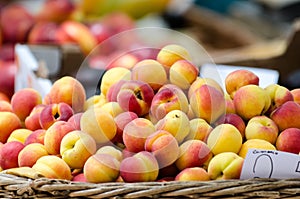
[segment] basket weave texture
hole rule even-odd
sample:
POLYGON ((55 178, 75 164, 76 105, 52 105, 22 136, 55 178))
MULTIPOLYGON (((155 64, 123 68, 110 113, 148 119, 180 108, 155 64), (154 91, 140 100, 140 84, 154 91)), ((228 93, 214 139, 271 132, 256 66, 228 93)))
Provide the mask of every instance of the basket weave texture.
POLYGON ((117 182, 109 183, 89 183, 75 182, 66 180, 52 179, 42 177, 35 179, 8 174, 0 173, 0 180, 1 187, 0 198, 208 198, 233 198, 237 199, 248 198, 300 198, 300 179, 286 179, 282 180, 274 179, 264 179, 232 180, 196 181, 179 181, 157 182, 131 183, 121 183, 117 182))

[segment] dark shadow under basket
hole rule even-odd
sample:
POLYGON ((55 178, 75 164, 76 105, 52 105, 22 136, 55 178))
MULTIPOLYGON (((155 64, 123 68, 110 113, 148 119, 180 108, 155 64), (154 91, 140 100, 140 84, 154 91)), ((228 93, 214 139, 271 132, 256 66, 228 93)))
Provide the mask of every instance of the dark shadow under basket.
POLYGON ((100 184, 90 183, 76 182, 65 180, 43 178, 31 179, 26 177, 22 177, 10 174, 0 173, 0 182, 1 186, 0 197, 3 198, 234 198, 238 199, 245 198, 300 198, 300 179, 286 179, 282 180, 276 179, 264 179, 260 178, 245 180, 225 180, 203 181, 185 181, 154 182, 126 183, 115 182, 109 183, 98 183, 100 184))

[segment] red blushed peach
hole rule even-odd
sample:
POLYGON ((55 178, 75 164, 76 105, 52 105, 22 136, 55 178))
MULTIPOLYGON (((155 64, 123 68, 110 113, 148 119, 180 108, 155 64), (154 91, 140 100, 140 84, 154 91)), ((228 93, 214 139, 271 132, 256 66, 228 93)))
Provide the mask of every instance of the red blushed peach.
POLYGON ((133 120, 137 118, 138 118, 137 114, 133 112, 127 111, 122 113, 121 113, 114 118, 115 124, 116 122, 117 130, 116 135, 113 140, 113 142, 117 142, 122 143, 123 141, 123 131, 126 125, 133 120))
POLYGON ((190 101, 190 105, 196 117, 197 117, 201 118, 205 120, 210 124, 214 123, 214 122, 226 113, 225 100, 223 93, 211 86, 207 85, 202 85, 201 87, 195 90, 194 94, 192 94, 189 100, 190 101))
POLYGON ((22 127, 21 121, 20 121, 19 117, 15 114, 11 112, 0 112, 0 127, 1 131, 0 138, 0 142, 5 143, 12 132, 16 129, 18 129, 22 127))
POLYGON ((33 131, 26 139, 24 143, 24 145, 27 145, 31 143, 37 143, 44 144, 44 138, 46 131, 45 129, 40 129, 33 131))
POLYGON ((60 154, 60 149, 61 141, 65 135, 72 131, 76 130, 75 129, 71 124, 65 121, 58 121, 56 122, 46 130, 44 138, 44 144, 48 153, 52 155, 56 155, 60 154))
POLYGON ((157 179, 159 171, 159 166, 157 161, 155 157, 150 152, 144 151, 142 151, 130 157, 123 159, 120 165, 120 175, 125 182, 141 182, 154 181, 157 179))
POLYGON ((200 167, 190 167, 192 168, 187 168, 183 170, 175 176, 175 181, 208 181, 210 180, 210 176, 209 175, 205 169, 200 167))
POLYGON ((217 126, 219 124, 231 124, 237 128, 241 134, 243 139, 244 137, 245 139, 245 132, 246 124, 244 120, 238 115, 234 113, 228 113, 223 116, 225 117, 221 117, 217 122, 217 126))
POLYGON ((291 90, 291 94, 293 95, 294 101, 300 105, 300 88, 296 88, 296 89, 291 90))
POLYGON ((53 155, 48 155, 40 157, 32 167, 35 171, 47 178, 56 179, 61 179, 70 180, 72 179, 71 170, 67 163, 57 156, 53 155))
POLYGON ((184 113, 188 113, 189 109, 189 105, 188 100, 185 94, 182 89, 181 90, 178 86, 171 84, 167 84, 163 86, 162 86, 154 96, 152 100, 150 111, 150 112, 154 119, 155 120, 157 121, 163 118, 169 112, 173 110, 180 110, 184 112, 184 113))
POLYGON ((18 156, 18 163, 19 167, 28 166, 28 167, 32 167, 40 157, 48 155, 48 153, 44 145, 43 145, 39 143, 31 143, 33 144, 26 145, 20 152, 18 156))
POLYGON ((300 143, 300 129, 298 128, 288 128, 284 130, 283 130, 279 135, 276 142, 276 146, 277 150, 288 152, 292 153, 299 154, 300 150, 299 141, 300 143))
POLYGON ((185 138, 185 141, 194 139, 195 140, 200 140, 206 142, 208 137, 208 136, 213 129, 213 127, 207 123, 204 119, 199 118, 195 118, 195 119, 190 120, 190 130, 188 134, 185 138))
POLYGON ((39 120, 40 124, 43 129, 48 129, 51 125, 57 121, 68 121, 68 120, 74 113, 72 107, 71 107, 67 104, 63 102, 56 104, 52 104, 46 105, 46 107, 40 112, 40 116, 39 120))
POLYGON ((270 118, 276 123, 280 131, 282 131, 288 128, 300 128, 300 119, 299 121, 300 113, 300 105, 293 101, 290 101, 286 102, 282 105, 276 109, 270 114, 270 118))
POLYGON ((96 152, 96 154, 108 154, 114 157, 119 161, 122 161, 123 157, 123 154, 121 150, 120 150, 116 147, 114 146, 107 145, 100 147, 96 152))
POLYGON ((136 153, 144 150, 144 146, 147 138, 150 135, 155 132, 155 128, 153 124, 150 120, 143 118, 137 118, 132 121, 128 123, 125 127, 123 131, 123 142, 127 150, 131 152, 135 152, 136 153))
POLYGON ((162 168, 170 165, 174 163, 177 159, 179 155, 179 148, 178 143, 174 136, 168 132, 163 130, 159 130, 147 137, 145 144, 145 150, 151 152, 154 156, 158 162, 160 168, 162 168))
POLYGON ((119 175, 120 163, 117 159, 110 155, 106 154, 95 154, 88 158, 84 165, 83 172, 87 182, 96 183, 109 182, 113 182, 117 179, 119 175))
POLYGON ((191 85, 189 89, 188 90, 188 98, 190 98, 193 93, 199 88, 203 85, 208 85, 213 87, 220 91, 222 93, 224 93, 223 89, 219 83, 215 80, 211 78, 207 78, 197 77, 191 85))
POLYGON ((9 102, 2 100, 0 100, 0 112, 13 112, 11 104, 9 102))
POLYGON ((163 47, 158 53, 156 58, 158 62, 165 66, 169 68, 172 65, 177 61, 180 60, 191 60, 190 54, 189 54, 188 50, 184 47, 180 45, 175 44, 171 44, 163 47))
POLYGON ((86 99, 86 93, 85 89, 81 83, 76 79, 70 76, 64 76, 54 82, 49 92, 45 97, 44 100, 44 104, 57 104, 61 102, 63 102, 67 104, 73 108, 74 112, 74 113, 81 112, 84 110, 84 106, 86 99))
POLYGON ((147 83, 151 86, 154 91, 156 91, 163 85, 167 82, 167 74, 164 68, 160 63, 155 60, 147 59, 146 59, 139 62, 133 66, 131 74, 131 79, 134 80, 142 81, 147 83))
POLYGON ((72 181, 77 182, 87 182, 87 180, 84 175, 84 173, 80 173, 75 175, 74 175, 72 179, 72 181))
POLYGON ((225 99, 226 111, 227 115, 229 113, 233 113, 235 114, 236 112, 233 100, 226 92, 225 94, 225 99))
POLYGON ((34 131, 35 130, 40 129, 42 128, 40 124, 40 114, 42 111, 47 105, 41 104, 38 105, 34 107, 29 115, 30 116, 27 116, 24 123, 26 128, 34 131))
POLYGON ((26 117, 30 114, 33 108, 37 105, 42 103, 42 97, 40 93, 36 90, 32 88, 25 88, 15 92, 11 99, 11 104, 13 112, 19 117, 21 121, 25 121, 26 117))
POLYGON ((182 89, 189 89, 192 83, 195 81, 199 74, 199 69, 194 65, 190 62, 186 60, 178 60, 170 67, 169 74, 169 78, 171 83, 176 85, 182 89))
POLYGON ((113 117, 108 113, 102 110, 101 111, 101 107, 95 107, 89 109, 82 114, 80 122, 80 126, 82 131, 89 134, 94 138, 97 143, 97 144, 101 144, 106 143, 110 141, 115 137, 117 129, 116 124, 113 117))
POLYGON ((20 142, 16 141, 12 141, 12 142, 5 143, 2 147, 0 151, 0 155, 1 159, 0 160, 0 164, 1 168, 5 170, 5 169, 14 168, 18 167, 18 156, 21 150, 24 148, 24 144, 20 142))
POLYGON ((67 122, 71 123, 73 125, 76 130, 80 130, 81 129, 80 127, 80 123, 81 117, 83 113, 84 112, 78 112, 80 113, 76 113, 71 116, 68 120, 67 122))
POLYGON ((186 141, 180 145, 180 152, 179 157, 176 161, 175 164, 179 170, 182 170, 186 168, 193 167, 200 167, 207 163, 211 159, 213 155, 211 151, 207 145, 202 141, 198 140, 189 140, 187 141, 186 141))
POLYGON ((16 141, 18 141, 24 144, 26 139, 27 139, 27 137, 33 132, 30 130, 25 128, 21 128, 19 129, 15 129, 10 135, 7 140, 7 142, 16 141))

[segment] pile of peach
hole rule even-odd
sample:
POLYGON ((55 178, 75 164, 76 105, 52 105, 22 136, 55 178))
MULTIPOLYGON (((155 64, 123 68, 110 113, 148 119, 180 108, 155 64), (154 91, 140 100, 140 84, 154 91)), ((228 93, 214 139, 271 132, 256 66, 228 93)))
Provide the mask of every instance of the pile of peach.
POLYGON ((73 77, 66 76, 55 81, 49 93, 43 99, 39 93, 31 88, 26 88, 15 92, 11 99, 3 98, 0 102, 0 165, 3 171, 15 168, 29 168, 46 177, 96 183, 105 182, 136 182, 174 180, 204 180, 235 179, 239 178, 245 157, 249 148, 284 151, 298 154, 300 150, 300 89, 289 90, 277 84, 271 84, 265 88, 259 87, 259 77, 249 70, 237 70, 229 74, 225 80, 225 91, 214 79, 201 77, 198 69, 192 62, 189 52, 180 45, 167 45, 158 51, 156 59, 143 59, 130 68, 112 67, 103 74, 100 88, 101 94, 87 98, 85 90, 81 83, 73 77))

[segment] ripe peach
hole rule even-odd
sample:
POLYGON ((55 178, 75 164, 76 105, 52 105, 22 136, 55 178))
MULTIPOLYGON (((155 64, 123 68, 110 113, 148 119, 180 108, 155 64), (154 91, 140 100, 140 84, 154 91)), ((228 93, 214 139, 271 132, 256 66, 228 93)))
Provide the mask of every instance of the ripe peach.
POLYGON ((26 41, 30 44, 39 44, 39 45, 47 43, 56 44, 58 43, 57 38, 57 33, 59 28, 59 24, 49 21, 39 21, 34 24, 28 35, 28 41, 26 41))
POLYGON ((149 59, 145 59, 141 61, 140 61, 133 66, 131 74, 131 79, 134 80, 142 81, 149 84, 154 91, 156 91, 163 85, 167 82, 167 74, 164 68, 160 63, 155 60, 149 59))
POLYGON ((25 119, 25 120, 24 124, 26 128, 34 131, 35 130, 40 129, 42 128, 40 122, 40 115, 42 111, 47 105, 43 104, 39 104, 34 107, 30 113, 25 119))
POLYGON ((10 102, 3 100, 0 99, 0 112, 13 112, 12 107, 10 103, 10 102))
POLYGON ((99 111, 100 109, 107 112, 112 115, 113 118, 120 114, 121 113, 125 111, 123 110, 118 102, 108 102, 104 104, 100 107, 99 111))
POLYGON ((276 150, 276 147, 272 144, 269 142, 265 140, 259 139, 249 139, 251 140, 247 140, 243 143, 241 148, 238 154, 240 157, 245 158, 249 149, 254 149, 271 150, 276 150))
POLYGON ((117 159, 112 156, 108 154, 95 154, 90 157, 87 160, 84 165, 83 170, 84 175, 87 181, 92 183, 113 182, 117 179, 119 175, 120 163, 117 159))
POLYGON ((280 131, 282 131, 288 128, 300 128, 300 120, 298 119, 300 116, 300 105, 293 101, 288 101, 276 109, 270 114, 270 118, 276 123, 280 131))
POLYGON ((199 88, 203 85, 208 85, 213 87, 220 91, 222 93, 224 93, 223 89, 219 83, 215 80, 211 78, 197 77, 191 85, 188 91, 188 98, 190 98, 193 93, 199 88))
POLYGON ((181 60, 191 60, 191 57, 187 49, 184 47, 180 45, 174 44, 170 44, 165 46, 158 52, 156 60, 166 67, 171 67, 176 61, 181 60))
POLYGON ((154 156, 150 152, 144 151, 142 151, 130 157, 123 159, 120 165, 120 175, 125 182, 141 182, 154 181, 157 179, 159 171, 159 166, 157 161, 154 156))
POLYGON ((25 147, 19 152, 18 159, 18 166, 21 167, 32 167, 40 157, 48 155, 48 153, 44 145, 43 145, 39 143, 30 143, 32 144, 25 145, 25 147))
POLYGON ((153 118, 157 121, 163 118, 169 112, 173 110, 180 110, 186 113, 189 111, 189 105, 188 100, 183 90, 176 86, 172 84, 164 84, 158 91, 154 96, 152 100, 150 111, 153 118))
POLYGON ((74 114, 66 121, 72 124, 76 130, 81 130, 80 123, 81 117, 83 113, 84 112, 79 112, 74 114))
POLYGON ((245 120, 248 120, 255 116, 261 115, 265 113, 269 108, 271 104, 271 99, 267 91, 257 85, 251 84, 241 87, 237 90, 236 91, 233 99, 236 111, 236 113, 240 116, 245 120))
POLYGON ((239 131, 241 133, 243 140, 245 137, 245 132, 246 124, 244 120, 238 115, 234 113, 228 113, 223 116, 225 117, 221 117, 217 122, 217 124, 221 124, 222 123, 227 124, 231 124, 235 126, 239 131))
POLYGON ((121 162, 123 158, 123 154, 122 151, 118 149, 118 148, 114 146, 106 145, 107 146, 103 146, 99 148, 96 152, 96 154, 107 154, 112 156, 117 159, 117 160, 121 162))
POLYGON ((10 103, 10 99, 5 93, 0 91, 0 100, 2 101, 6 101, 10 103))
POLYGON ((182 142, 189 133, 190 129, 190 123, 189 119, 185 113, 183 111, 179 110, 172 110, 165 115, 165 117, 158 121, 155 125, 155 129, 158 130, 163 130, 167 131, 173 135, 176 139, 178 143, 182 143, 182 142))
POLYGON ((39 143, 44 145, 44 138, 46 131, 45 129, 38 129, 34 131, 29 135, 28 136, 25 141, 24 144, 25 145, 27 145, 31 143, 39 143))
POLYGON ((96 106, 100 106, 104 105, 107 101, 105 96, 102 92, 100 95, 94 95, 90 97, 85 101, 84 110, 86 110, 91 107, 96 106))
POLYGON ((229 95, 230 94, 225 93, 225 101, 226 109, 226 113, 233 113, 235 114, 236 112, 233 100, 229 95))
POLYGON ((258 86, 259 84, 259 78, 256 74, 249 70, 245 69, 238 69, 240 70, 236 70, 228 74, 225 79, 225 88, 227 92, 231 97, 232 98, 234 97, 235 93, 240 87, 252 84, 258 86))
POLYGON ((78 130, 75 130, 70 132, 63 137, 61 141, 60 148, 60 154, 62 158, 70 167, 70 168, 77 169, 82 169, 87 159, 91 156, 96 152, 96 143, 94 139, 88 134, 78 130))
POLYGON ((126 125, 123 131, 123 142, 127 150, 131 152, 135 152, 136 153, 144 150, 145 143, 148 136, 155 132, 155 128, 153 124, 150 120, 143 118, 136 118, 130 122, 126 125))
POLYGON ((21 128, 19 129, 15 129, 10 135, 7 140, 7 142, 16 141, 18 141, 24 144, 26 139, 27 139, 27 137, 33 132, 30 130, 25 128, 21 128))
POLYGON ((21 121, 25 121, 25 119, 30 113, 35 106, 42 103, 42 97, 40 93, 36 90, 32 88, 25 88, 15 92, 11 99, 11 104, 13 112, 19 117, 21 121))
POLYGON ((175 163, 176 167, 180 170, 191 167, 199 167, 203 166, 209 162, 213 155, 211 151, 207 145, 202 141, 198 140, 187 140, 180 145, 180 153, 178 158, 175 163))
POLYGON ((225 103, 225 99, 223 93, 211 86, 207 85, 202 85, 200 88, 196 89, 189 99, 191 107, 196 117, 202 118, 202 119, 206 120, 209 124, 213 123, 223 115, 225 114, 226 110, 225 103))
POLYGON ((174 163, 177 159, 178 158, 180 149, 179 148, 178 143, 174 136, 170 133, 166 131, 162 130, 158 130, 152 134, 147 137, 145 144, 145 150, 151 152, 152 152, 158 163, 160 168, 166 167, 174 163))
POLYGON ((300 129, 298 128, 288 128, 284 130, 283 130, 279 135, 276 142, 276 146, 277 150, 288 152, 292 153, 299 154, 300 150, 299 142, 300 140, 300 129))
POLYGON ((175 178, 175 181, 208 181, 210 180, 210 176, 209 176, 207 171, 204 168, 200 167, 191 167, 183 170, 178 173, 175 178))
POLYGON ((82 182, 86 183, 87 181, 87 179, 85 177, 83 172, 75 175, 73 175, 72 181, 77 182, 82 182))
POLYGON ((190 129, 189 133, 185 138, 185 140, 192 140, 192 139, 196 140, 200 140, 205 142, 206 143, 208 136, 213 129, 213 127, 207 123, 204 119, 199 118, 195 118, 191 120, 190 121, 190 129))
POLYGON ((74 113, 72 107, 67 104, 63 102, 61 102, 57 104, 51 104, 47 105, 41 110, 39 118, 40 124, 43 129, 47 129, 53 124, 57 121, 68 121, 68 120, 74 113))
POLYGON ((86 99, 86 93, 85 89, 82 84, 78 80, 73 77, 69 76, 64 76, 55 81, 52 86, 50 90, 43 100, 45 105, 46 104, 57 104, 61 102, 63 102, 71 106, 74 111, 74 113, 81 112, 84 110, 84 106, 86 99))
POLYGON ((1 159, 0 160, 0 164, 1 168, 5 170, 5 169, 14 168, 18 167, 18 155, 23 148, 24 148, 24 144, 20 142, 16 141, 12 141, 12 142, 3 143, 5 144, 1 147, 0 154, 1 159))
POLYGON ((214 155, 216 155, 223 152, 229 152, 238 153, 242 145, 242 140, 243 142, 242 136, 238 129, 234 126, 231 124, 221 124, 217 126, 211 131, 211 132, 208 137, 207 142, 208 147, 209 147, 214 155))
POLYGON ((72 179, 71 170, 67 163, 57 156, 55 155, 48 155, 40 157, 32 167, 32 168, 40 174, 47 178, 56 179, 61 179, 70 180, 72 179))
POLYGON ((60 149, 61 141, 65 135, 69 133, 74 130, 75 130, 73 126, 69 123, 65 121, 58 121, 56 122, 46 130, 44 138, 44 144, 48 153, 52 155, 56 155, 60 154, 60 149))
POLYGON ((0 142, 4 143, 8 140, 7 139, 14 130, 22 127, 21 121, 20 121, 19 117, 15 114, 11 112, 0 112, 0 127, 1 131, 0 138, 0 142))
POLYGON ((95 107, 90 109, 89 109, 84 112, 81 117, 80 124, 81 130, 86 133, 87 133, 92 136, 95 140, 97 144, 102 144, 107 142, 111 140, 115 137, 117 131, 117 127, 113 117, 107 112, 100 109, 102 107, 95 107))
POLYGON ((296 88, 296 89, 291 90, 292 96, 293 94, 294 101, 298 103, 300 106, 300 88, 296 88))

